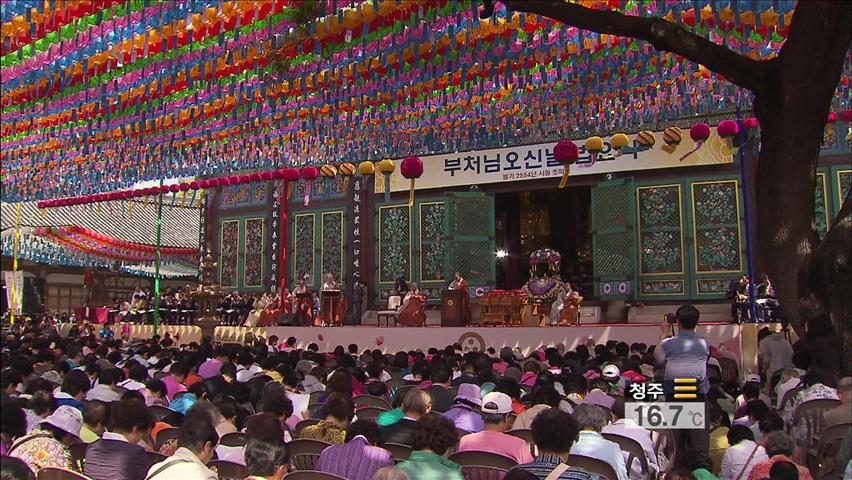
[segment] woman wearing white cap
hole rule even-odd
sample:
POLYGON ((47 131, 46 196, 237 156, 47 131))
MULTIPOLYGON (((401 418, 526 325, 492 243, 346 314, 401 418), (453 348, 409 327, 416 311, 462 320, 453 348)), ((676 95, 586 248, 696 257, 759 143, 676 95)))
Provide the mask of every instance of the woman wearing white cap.
POLYGON ((24 461, 36 475, 42 467, 59 467, 75 470, 70 451, 68 447, 77 441, 83 421, 82 414, 76 408, 66 405, 59 407, 49 416, 44 419, 39 426, 28 435, 17 440, 10 449, 8 454, 24 461))

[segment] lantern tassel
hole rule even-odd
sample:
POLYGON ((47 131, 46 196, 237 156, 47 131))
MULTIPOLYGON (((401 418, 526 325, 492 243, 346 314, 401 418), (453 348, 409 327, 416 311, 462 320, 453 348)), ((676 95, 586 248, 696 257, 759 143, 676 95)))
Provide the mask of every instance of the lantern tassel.
POLYGON ((291 181, 287 181, 287 197, 285 201, 290 199, 292 197, 294 185, 294 182, 291 181))
POLYGON ((310 204, 311 189, 313 181, 308 179, 306 187, 306 192, 304 198, 304 206, 309 206, 310 204))
POLYGON ((408 205, 410 209, 413 205, 414 203, 415 189, 415 179, 411 177, 410 181, 410 185, 409 196, 408 205))
POLYGON ((696 142, 696 147, 683 155, 680 159, 680 161, 682 161, 702 147, 703 143, 703 141, 700 141, 696 142))
POLYGON ((390 173, 386 173, 382 176, 384 176, 384 196, 385 202, 390 202, 390 173))
POLYGON ((344 193, 348 191, 348 189, 350 178, 349 176, 344 176, 343 179, 343 184, 342 188, 344 193))
POLYGON ((558 187, 559 189, 563 189, 567 186, 568 180, 570 173, 570 164, 565 163, 564 171, 563 176, 562 176, 558 187))

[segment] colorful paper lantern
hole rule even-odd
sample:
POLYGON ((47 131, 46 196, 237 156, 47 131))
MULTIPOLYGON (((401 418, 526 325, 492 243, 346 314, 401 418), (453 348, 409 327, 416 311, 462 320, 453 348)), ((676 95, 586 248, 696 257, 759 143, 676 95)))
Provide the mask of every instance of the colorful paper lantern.
POLYGON ((295 168, 286 168, 283 172, 283 178, 287 183, 287 197, 289 200, 292 196, 293 189, 295 184, 301 176, 301 174, 299 170, 295 168))
POLYGON ((638 133, 636 139, 637 148, 643 151, 652 148, 655 143, 655 137, 653 131, 645 130, 638 133))
POLYGON ((325 164, 320 167, 320 175, 327 178, 334 177, 337 173, 337 168, 333 165, 329 164, 325 164))
POLYGON ((680 159, 682 161, 690 155, 702 147, 704 143, 711 136, 711 128, 705 123, 699 123, 692 126, 690 130, 690 136, 696 145, 694 149, 684 154, 680 159))
POLYGON ((338 172, 343 178, 343 190, 347 192, 350 179, 356 172, 356 166, 351 163, 346 162, 338 165, 338 172))
POLYGON ((679 127, 673 126, 665 129, 663 133, 663 140, 665 144, 661 148, 668 153, 673 153, 682 140, 682 131, 679 127))
POLYGON ((725 144, 728 154, 732 154, 736 152, 734 145, 734 141, 739 133, 739 124, 733 120, 723 120, 718 124, 717 129, 718 134, 725 144))
POLYGON ((364 176, 369 176, 375 174, 375 164, 371 161, 361 161, 358 166, 358 171, 359 175, 364 176))
POLYGON ((579 166, 586 168, 593 166, 596 161, 599 154, 603 151, 604 147, 604 142, 602 138, 598 136, 592 136, 587 139, 585 143, 585 147, 586 151, 590 153, 591 157, 591 162, 587 164, 579 166))
POLYGON ((390 202, 390 176, 395 170, 395 164, 392 160, 388 159, 380 160, 376 165, 376 169, 379 173, 383 174, 384 182, 384 194, 385 202, 390 202))
POLYGON ((616 133, 611 137, 610 142, 611 146, 615 151, 614 157, 618 157, 622 154, 622 150, 630 144, 629 138, 626 134, 622 133, 616 133))
POLYGON ((579 157, 579 148, 576 143, 570 140, 560 140, 555 146, 553 151, 554 159, 559 163, 564 165, 564 171, 559 184, 558 188, 561 189, 565 188, 570 174, 570 165, 576 163, 579 157))
MULTIPOLYGON (((411 156, 404 159, 401 164, 400 170, 403 177, 410 180, 409 203, 409 207, 412 207, 414 202, 415 182, 416 179, 421 177, 424 169, 423 162, 419 157, 411 156)), ((386 183, 386 191, 389 190, 389 184, 386 183)))
POLYGON ((839 120, 839 116, 836 112, 832 111, 831 113, 830 111, 827 117, 827 122, 830 123, 835 123, 839 120))

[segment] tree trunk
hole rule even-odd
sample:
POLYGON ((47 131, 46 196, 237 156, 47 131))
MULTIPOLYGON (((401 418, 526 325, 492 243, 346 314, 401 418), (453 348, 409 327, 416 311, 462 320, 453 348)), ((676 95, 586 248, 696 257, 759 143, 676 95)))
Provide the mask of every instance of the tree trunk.
POLYGON ((797 4, 788 39, 777 58, 769 62, 772 80, 769 91, 755 98, 755 113, 761 125, 761 148, 755 182, 757 202, 757 234, 763 267, 773 282, 785 315, 799 335, 803 334, 803 321, 798 289, 798 269, 815 250, 819 242, 814 224, 816 169, 825 124, 835 90, 838 84, 850 38, 852 7, 849 2, 810 1, 797 4))
POLYGON ((799 295, 804 319, 809 320, 828 314, 839 337, 842 357, 838 373, 842 376, 848 376, 852 370, 852 295, 848 295, 852 288, 852 196, 847 196, 841 210, 818 248, 802 267, 799 278, 799 295))

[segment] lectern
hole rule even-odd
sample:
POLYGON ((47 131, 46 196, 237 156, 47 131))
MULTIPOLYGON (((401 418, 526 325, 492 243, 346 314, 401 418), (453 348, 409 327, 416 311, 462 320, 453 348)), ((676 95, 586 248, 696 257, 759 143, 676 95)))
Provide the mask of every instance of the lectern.
POLYGON ((457 289, 453 290, 448 290, 442 291, 441 312, 441 325, 447 327, 461 327, 466 326, 469 314, 469 298, 466 290, 457 289))
POLYGON ((342 325, 343 311, 341 303, 342 303, 342 295, 340 290, 324 290, 320 292, 322 304, 322 310, 323 323, 326 325, 342 325))

